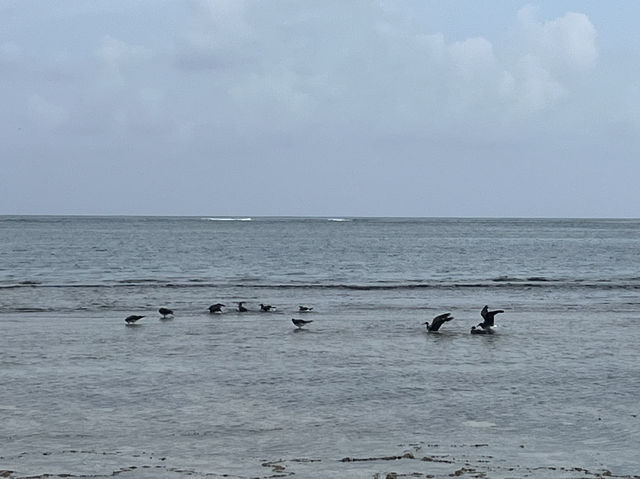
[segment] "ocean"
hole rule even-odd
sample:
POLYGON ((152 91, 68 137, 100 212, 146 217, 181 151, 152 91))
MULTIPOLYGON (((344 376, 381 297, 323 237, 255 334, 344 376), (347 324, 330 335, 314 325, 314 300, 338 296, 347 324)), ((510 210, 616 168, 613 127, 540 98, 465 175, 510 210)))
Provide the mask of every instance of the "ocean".
POLYGON ((0 477, 242 478, 294 477, 307 478, 565 478, 640 477, 640 220, 576 219, 97 217, 1 216, 0 227, 0 477), (485 305, 498 310, 494 335, 470 335, 470 328, 482 321, 480 310, 485 305), (456 317, 435 333, 427 333, 423 323, 446 311, 456 317), (221 314, 209 314, 208 307, 216 302, 227 305, 221 314), (294 328, 291 318, 313 320, 305 329, 294 328), (132 326, 123 320, 132 313, 146 316, 132 326), (174 316, 163 320, 158 307, 172 308, 174 316), (276 306, 275 312, 260 312, 260 303, 276 306), (314 308, 310 313, 298 313, 300 305, 314 308), (236 311, 241 300, 250 312, 236 311))

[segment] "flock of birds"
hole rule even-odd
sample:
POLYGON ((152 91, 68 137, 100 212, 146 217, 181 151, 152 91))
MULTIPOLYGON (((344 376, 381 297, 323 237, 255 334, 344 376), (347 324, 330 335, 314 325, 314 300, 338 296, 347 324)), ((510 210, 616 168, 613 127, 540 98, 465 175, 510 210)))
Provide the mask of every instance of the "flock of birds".
MULTIPOLYGON (((210 314, 222 313, 226 305, 221 303, 212 304, 208 309, 210 314)), ((312 320, 307 320, 292 318, 292 323, 299 329, 314 321, 312 320)), ((129 325, 135 324, 135 323, 146 316, 142 315, 131 315, 125 318, 125 322, 129 325)), ((162 307, 157 311, 162 315, 162 319, 166 319, 170 316, 172 317, 174 313, 172 309, 162 307)), ((277 309, 273 306, 260 303, 260 312, 271 312, 277 309)), ((237 302, 237 312, 242 313, 249 312, 250 310, 244 306, 244 302, 237 302)), ((307 313, 312 311, 314 307, 311 307, 300 305, 298 311, 300 313, 307 313)))
MULTIPOLYGON (((495 316, 500 313, 504 313, 504 310, 498 310, 490 311, 486 304, 481 311, 483 322, 471 327, 470 334, 494 334, 495 316)), ((451 313, 444 313, 433 318, 431 322, 428 321, 423 323, 426 327, 427 332, 432 333, 438 332, 443 324, 454 319, 451 313)), ((215 303, 208 308, 210 314, 222 313, 226 305, 221 303, 215 303)), ((314 320, 308 320, 292 318, 292 322, 299 330, 314 320)), ((124 319, 128 325, 134 324, 141 319, 145 317, 144 315, 131 315, 124 319)), ((158 311, 162 315, 162 319, 166 319, 174 314, 172 310, 161 306, 158 311)), ((271 312, 277 309, 273 306, 260 303, 260 312, 271 312)), ((237 302, 237 312, 244 313, 250 311, 244 305, 245 302, 237 302)), ((307 313, 312 311, 313 307, 299 305, 298 313, 307 313)))

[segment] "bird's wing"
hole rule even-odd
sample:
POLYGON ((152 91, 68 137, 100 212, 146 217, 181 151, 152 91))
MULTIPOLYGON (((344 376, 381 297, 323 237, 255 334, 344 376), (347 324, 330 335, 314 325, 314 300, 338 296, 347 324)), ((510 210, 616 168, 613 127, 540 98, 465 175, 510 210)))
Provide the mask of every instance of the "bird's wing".
POLYGON ((481 311, 481 315, 485 320, 487 319, 488 307, 486 304, 483 309, 481 311))
POLYGON ((430 329, 433 331, 437 331, 444 323, 453 319, 454 319, 451 315, 450 313, 444 313, 433 318, 430 329))

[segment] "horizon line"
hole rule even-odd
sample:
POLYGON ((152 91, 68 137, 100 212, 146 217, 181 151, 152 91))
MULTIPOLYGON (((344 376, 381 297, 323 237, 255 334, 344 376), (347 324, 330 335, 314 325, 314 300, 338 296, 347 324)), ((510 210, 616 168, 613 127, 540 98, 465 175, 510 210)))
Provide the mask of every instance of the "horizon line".
POLYGON ((15 217, 73 217, 96 218, 226 218, 260 218, 267 219, 272 218, 305 219, 479 219, 506 219, 553 220, 571 220, 575 219, 590 220, 640 220, 640 217, 624 216, 511 216, 470 216, 462 215, 458 216, 436 215, 431 216, 373 215, 258 215, 242 214, 234 215, 190 214, 186 215, 168 214, 99 214, 89 213, 71 214, 49 213, 44 214, 36 213, 20 214, 0 213, 0 218, 15 217))

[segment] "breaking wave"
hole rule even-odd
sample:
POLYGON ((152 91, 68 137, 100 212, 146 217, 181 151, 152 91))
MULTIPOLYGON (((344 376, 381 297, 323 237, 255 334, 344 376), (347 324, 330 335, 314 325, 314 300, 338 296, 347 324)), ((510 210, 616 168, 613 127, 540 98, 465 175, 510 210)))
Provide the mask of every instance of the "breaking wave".
POLYGON ((254 277, 246 280, 228 279, 213 281, 198 278, 175 280, 164 280, 141 278, 102 282, 80 283, 52 283, 25 281, 0 284, 0 289, 35 288, 147 288, 175 288, 180 289, 203 288, 247 288, 306 290, 310 289, 363 290, 411 290, 432 288, 437 289, 462 289, 466 288, 487 289, 503 288, 507 289, 532 288, 565 289, 569 290, 580 289, 617 289, 640 290, 640 277, 595 280, 589 279, 552 279, 540 277, 517 278, 501 277, 484 280, 412 280, 398 281, 380 280, 360 283, 336 282, 329 280, 312 282, 286 281, 276 281, 254 277))

